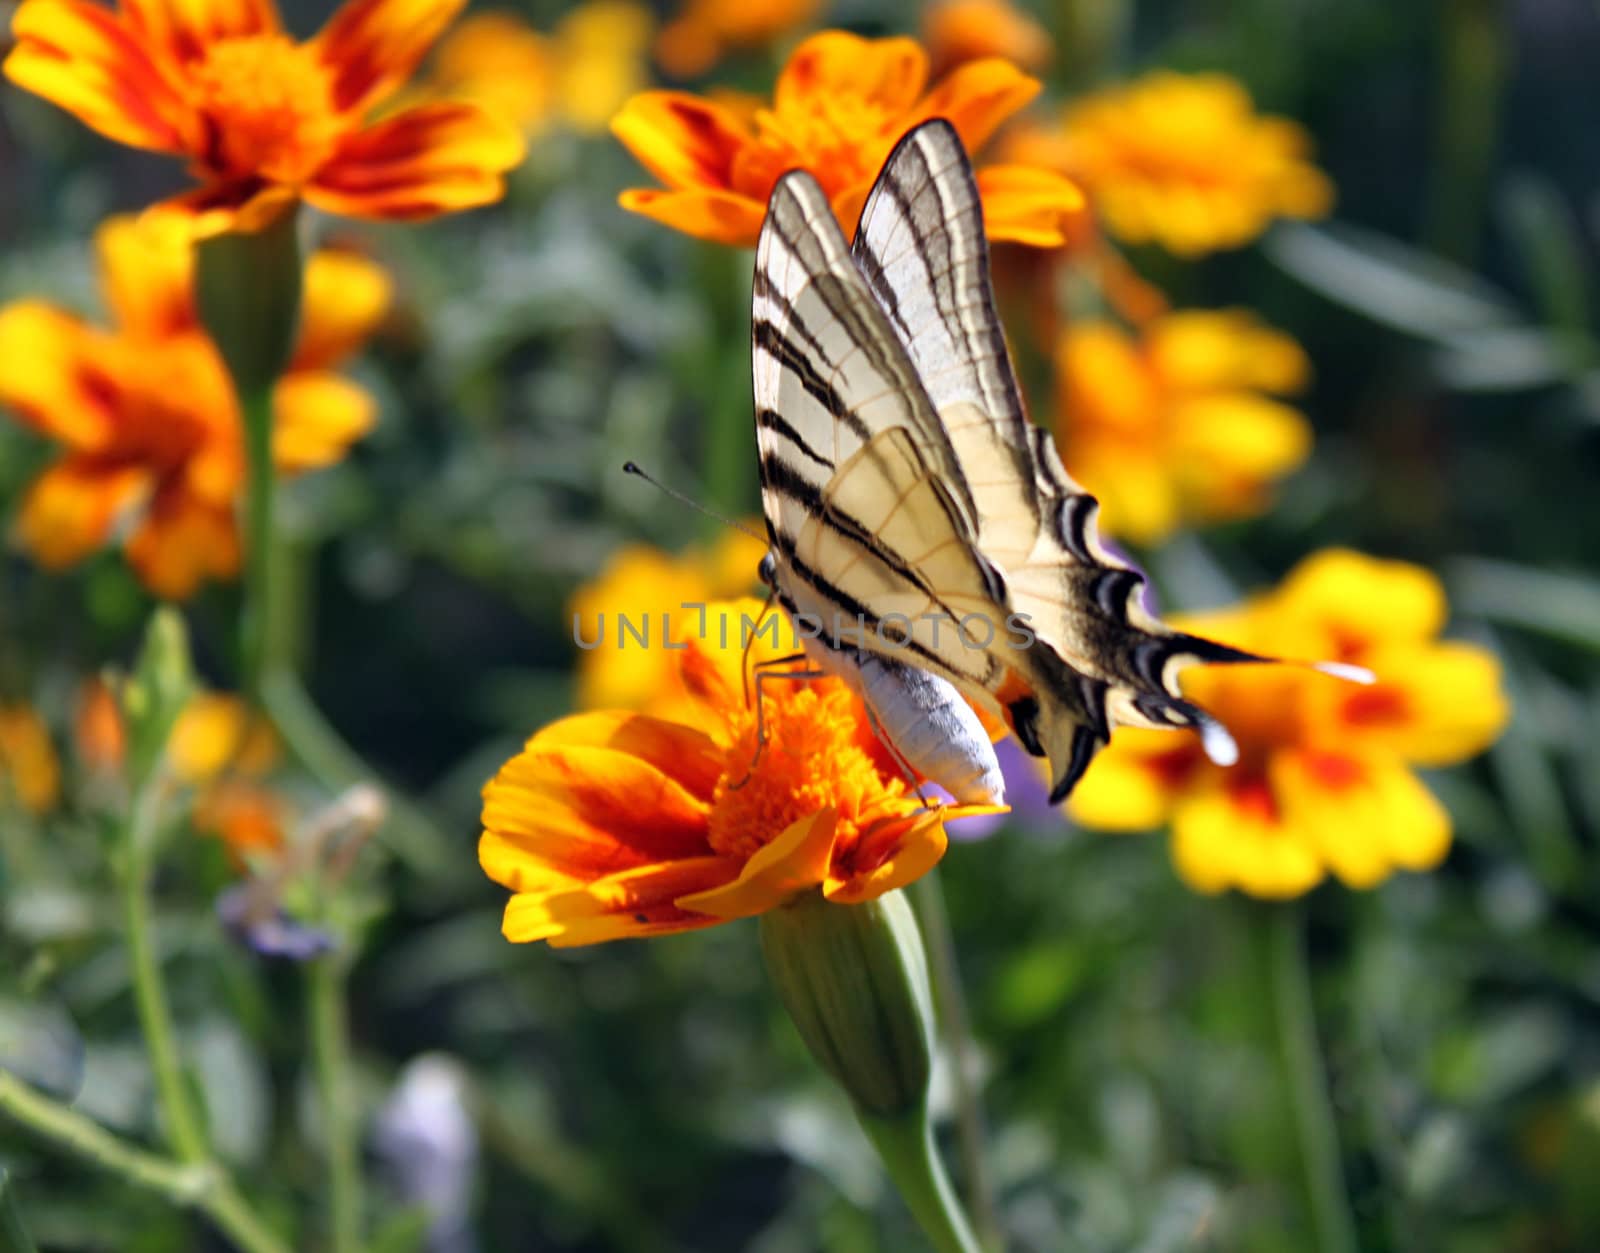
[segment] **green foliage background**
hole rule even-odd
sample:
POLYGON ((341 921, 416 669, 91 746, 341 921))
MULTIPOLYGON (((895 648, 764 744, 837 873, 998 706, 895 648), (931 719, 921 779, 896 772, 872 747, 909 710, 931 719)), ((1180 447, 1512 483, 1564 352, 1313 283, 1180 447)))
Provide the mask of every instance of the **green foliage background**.
MULTIPOLYGON (((1315 363, 1316 454, 1266 519, 1178 541, 1148 558, 1167 605, 1218 604, 1328 543, 1419 561, 1445 577, 1462 633, 1503 657, 1518 713, 1504 740, 1478 763, 1431 780, 1455 813, 1458 844, 1444 869, 1363 894, 1325 887, 1305 903, 1316 1009, 1361 1248, 1469 1253, 1600 1248, 1600 671, 1600 463, 1595 261, 1600 224, 1600 10, 1580 0, 1070 2, 1038 9, 1061 40, 1052 96, 1156 64, 1236 73, 1264 107, 1304 121, 1341 193, 1333 224, 1276 228, 1260 246, 1191 265, 1140 252, 1135 261, 1182 305, 1245 304, 1301 340, 1315 363)), ((382 400, 382 426, 343 464, 284 493, 294 543, 300 645, 312 692, 339 733, 427 813, 375 876, 352 1009, 363 1111, 370 1116, 408 1059, 434 1051, 458 1060, 482 1144, 472 1187, 472 1229, 482 1250, 852 1252, 920 1247, 841 1100, 810 1064, 764 983, 751 927, 566 953, 507 945, 498 934, 503 894, 476 869, 477 789, 532 729, 569 708, 572 655, 564 598, 627 538, 673 546, 704 536, 701 521, 619 471, 626 457, 729 509, 755 505, 748 435, 747 257, 684 240, 614 207, 640 173, 614 142, 555 135, 539 143, 504 206, 414 231, 320 224, 366 242, 398 276, 402 310, 359 374, 382 400)), ((1010 1249, 1276 1253, 1309 1248, 1259 904, 1189 895, 1171 873, 1160 838, 1091 837, 1052 820, 951 850, 942 871, 980 1055, 992 1179, 1010 1249)), ((100 831, 72 807, 35 829, 11 817, 0 844, 0 1062, 43 1066, 84 1111, 138 1140, 154 1119, 100 831)), ((187 1049, 221 1150, 270 1215, 312 1206, 322 1179, 295 977, 225 941, 210 904, 230 874, 210 842, 190 841, 169 858, 158 885, 159 936, 187 1049)), ((114 147, 8 85, 0 97, 0 296, 39 295, 94 309, 87 240, 99 219, 177 187, 176 168, 114 147)), ((0 562, 0 696, 37 700, 62 728, 78 677, 129 658, 150 605, 114 554, 57 578, 10 554, 0 562)), ((220 1248, 200 1223, 0 1128, 0 1151, 43 1248, 145 1251, 220 1248)), ((202 669, 226 686, 235 592, 211 589, 188 610, 202 669)), ((50 451, 12 425, 0 425, 0 507, 10 511, 50 451)), ((903 28, 909 9, 849 0, 830 19, 868 33, 903 28)), ((760 89, 772 68, 743 62, 716 76, 760 89)), ((404 1214, 399 1188, 377 1187, 379 1217, 404 1214)))

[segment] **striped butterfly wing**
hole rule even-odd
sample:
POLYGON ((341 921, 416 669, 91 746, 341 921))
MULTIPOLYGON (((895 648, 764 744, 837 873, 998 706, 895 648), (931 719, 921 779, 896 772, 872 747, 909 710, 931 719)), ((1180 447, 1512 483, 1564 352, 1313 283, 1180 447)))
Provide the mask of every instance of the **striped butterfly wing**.
POLYGON ((961 647, 953 629, 929 620, 929 615, 993 614, 999 578, 974 545, 977 527, 972 501, 949 488, 959 480, 959 462, 912 362, 858 272, 825 195, 810 175, 797 171, 783 176, 773 192, 757 249, 753 296, 753 377, 763 506, 776 565, 778 594, 786 607, 819 623, 829 647, 872 649, 932 670, 972 689, 994 682, 995 662, 981 652, 961 647), (902 638, 888 648, 879 632, 886 618, 902 638), (842 638, 836 627, 842 622, 854 633, 842 638))
POLYGON ((1097 502, 1066 473, 1049 434, 1031 423, 1025 413, 994 302, 980 199, 967 156, 952 126, 936 119, 907 134, 891 154, 864 207, 851 254, 937 414, 950 455, 953 493, 970 504, 976 546, 1003 574, 1006 606, 1026 617, 1038 637, 1033 667, 1015 667, 1010 689, 992 689, 1026 748, 1050 756, 1058 795, 1065 795, 1115 725, 1200 727, 1214 752, 1227 756, 1227 733, 1179 695, 1177 676, 1183 667, 1201 661, 1255 660, 1250 655, 1168 629, 1145 608, 1145 576, 1102 544, 1096 524, 1097 502))

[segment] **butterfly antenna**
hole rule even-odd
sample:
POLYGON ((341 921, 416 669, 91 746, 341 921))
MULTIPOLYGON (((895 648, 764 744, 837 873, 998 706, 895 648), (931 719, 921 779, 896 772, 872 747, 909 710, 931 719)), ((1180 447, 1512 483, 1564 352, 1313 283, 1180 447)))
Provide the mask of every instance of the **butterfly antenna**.
POLYGON ((739 521, 728 517, 708 507, 656 478, 630 460, 623 465, 623 472, 640 477, 666 494, 700 513, 731 527, 762 543, 767 543, 768 537, 739 521))

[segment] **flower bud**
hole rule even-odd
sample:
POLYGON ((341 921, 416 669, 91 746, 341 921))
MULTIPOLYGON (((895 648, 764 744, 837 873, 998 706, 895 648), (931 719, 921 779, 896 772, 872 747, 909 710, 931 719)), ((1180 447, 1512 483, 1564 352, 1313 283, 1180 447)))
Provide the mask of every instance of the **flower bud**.
POLYGON ((859 905, 835 905, 813 890, 761 916, 761 944, 769 974, 799 1034, 818 1063, 844 1088, 861 1114, 893 1119, 925 1108, 932 1059, 933 1011, 924 947, 911 908, 899 890, 859 905))
POLYGON ((297 338, 302 286, 302 266, 298 234, 298 213, 289 205, 258 230, 228 232, 202 241, 197 247, 195 278, 197 305, 203 322, 241 394, 259 393, 270 387, 288 364, 297 338))
POLYGON ((195 684, 187 632, 182 616, 170 606, 162 606, 152 614, 134 670, 123 690, 123 711, 127 722, 133 777, 136 781, 144 780, 164 748, 178 716, 190 700, 195 684))

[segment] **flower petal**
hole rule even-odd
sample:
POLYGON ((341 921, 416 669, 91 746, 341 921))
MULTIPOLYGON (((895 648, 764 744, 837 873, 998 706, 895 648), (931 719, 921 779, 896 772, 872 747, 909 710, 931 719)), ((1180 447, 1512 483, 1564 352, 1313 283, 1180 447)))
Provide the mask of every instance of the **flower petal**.
POLYGON ((95 240, 102 290, 120 331, 158 339, 195 328, 191 234, 185 222, 172 215, 122 215, 107 220, 96 231, 95 240))
POLYGON ((620 193, 619 203, 624 209, 641 214, 696 238, 738 247, 753 247, 757 239, 766 209, 759 201, 734 192, 706 191, 666 191, 651 189, 632 189, 620 193))
POLYGON ((251 178, 231 182, 209 183, 151 206, 141 216, 160 230, 184 230, 194 242, 230 232, 255 233, 265 228, 298 200, 293 188, 267 184, 251 178))
POLYGON ((1165 731, 1134 728, 1117 728, 1109 744, 1096 755, 1068 801, 1068 812, 1075 822, 1093 829, 1111 831, 1152 830, 1166 822, 1179 794, 1207 766, 1200 745, 1193 737, 1165 731))
POLYGON ((75 449, 92 450, 103 446, 113 435, 118 392, 115 355, 107 351, 106 337, 67 312, 40 301, 23 300, 0 309, 0 394, 0 404, 10 408, 24 424, 75 449))
POLYGON ((674 899, 728 881, 738 870, 738 860, 713 855, 664 864, 645 866, 621 872, 569 889, 518 894, 508 902, 503 919, 503 934, 513 942, 549 940, 554 947, 569 947, 694 929, 717 924, 721 919, 685 911, 674 899))
POLYGON ((240 564, 240 542, 232 509, 207 502, 185 490, 160 491, 126 545, 126 555, 146 586, 156 595, 167 600, 186 600, 206 578, 231 579, 237 575, 240 564))
POLYGON ((1448 852, 1451 838, 1451 820, 1441 804, 1401 761, 1381 754, 1359 756, 1345 751, 1305 751, 1279 754, 1272 765, 1274 786, 1284 803, 1285 823, 1304 833, 1321 858, 1346 885, 1362 890, 1376 885, 1397 869, 1424 870, 1436 866, 1448 852))
POLYGON ((28 0, 18 8, 11 24, 16 46, 4 62, 3 71, 13 82, 68 111, 99 133, 129 146, 166 152, 186 151, 185 132, 196 125, 193 113, 137 36, 126 29, 109 9, 85 0, 28 0))
POLYGON ((492 203, 504 194, 503 173, 520 162, 525 152, 524 140, 507 124, 468 102, 442 102, 415 107, 385 119, 347 139, 304 192, 307 201, 329 212, 383 220, 417 220, 492 203))
POLYGON ((707 806, 662 768, 618 749, 571 744, 544 744, 536 737, 524 751, 506 764, 485 788, 480 860, 488 876, 517 892, 557 882, 587 880, 643 865, 707 856, 707 806))
MULTIPOLYGON (((845 98, 890 119, 903 116, 912 107, 927 80, 927 57, 916 41, 908 38, 867 39, 841 30, 827 30, 809 37, 794 50, 779 77, 774 90, 774 109, 778 114, 813 110, 818 100, 845 98)), ((938 112, 928 112, 925 117, 939 116, 938 112)))
POLYGON ((409 78, 431 46, 465 6, 466 0, 347 0, 312 41, 324 63, 333 71, 332 103, 337 110, 358 114, 392 93, 409 78))
POLYGON ((368 258, 348 251, 322 250, 313 254, 306 267, 298 344, 290 370, 332 367, 357 351, 379 326, 391 306, 393 284, 384 268, 368 258))
POLYGON ((1286 613, 1313 618, 1340 637, 1347 653, 1336 660, 1360 660, 1364 650, 1383 643, 1432 640, 1440 630, 1448 613, 1444 589, 1436 576, 1426 569, 1405 562, 1376 559, 1351 550, 1334 548, 1317 552, 1296 565, 1274 594, 1286 613))
POLYGON ((844 866, 835 865, 823 886, 824 897, 839 905, 862 904, 912 882, 932 870, 945 853, 948 843, 942 821, 966 813, 1003 813, 1006 807, 980 806, 929 810, 903 819, 886 819, 880 828, 864 831, 857 849, 844 866), (865 849, 873 850, 869 856, 862 858, 865 849))
POLYGON ((1318 884, 1324 876, 1323 863, 1311 833, 1286 823, 1267 779, 1238 770, 1224 786, 1204 788, 1181 799, 1174 812, 1170 850, 1176 871, 1192 889, 1213 894, 1234 886, 1255 897, 1284 900, 1302 894, 1318 884))
POLYGON ((146 45, 156 47, 179 66, 201 58, 211 45, 226 39, 276 33, 279 28, 278 16, 271 0, 122 0, 121 6, 130 27, 146 45))
POLYGON ((1511 719, 1511 705, 1503 687, 1501 664, 1490 651, 1469 643, 1449 641, 1426 647, 1403 645, 1377 649, 1367 660, 1380 680, 1371 686, 1357 686, 1328 678, 1316 683, 1309 699, 1316 702, 1309 724, 1328 728, 1329 736, 1359 745, 1365 750, 1383 750, 1424 766, 1446 766, 1468 759, 1492 744, 1511 719))
POLYGON ((1081 188, 1073 181, 1054 171, 1019 165, 996 165, 977 170, 976 180, 982 202, 985 230, 991 241, 1017 243, 1033 247, 1080 247, 1093 237, 1093 218, 1081 188))
POLYGON ((273 461, 280 473, 298 473, 331 465, 342 458, 352 443, 367 433, 376 422, 377 406, 371 395, 354 383, 337 374, 319 370, 301 370, 282 377, 274 389, 273 461))
POLYGON ((527 742, 529 747, 586 746, 614 749, 646 762, 677 781, 693 796, 708 802, 725 765, 722 753, 708 736, 692 727, 629 711, 601 711, 568 716, 541 730, 527 742))
POLYGON ((976 152, 1006 120, 1026 106, 1043 89, 1040 81, 1024 73, 1009 62, 996 57, 961 65, 937 84, 920 103, 907 129, 927 119, 943 116, 954 126, 969 153, 976 152))
POLYGON ((610 122, 612 133, 651 174, 670 188, 725 192, 732 188, 732 168, 735 158, 752 140, 750 129, 740 117, 718 104, 683 92, 649 91, 632 96, 610 122))
POLYGON ((29 488, 18 516, 19 540, 39 563, 54 570, 72 565, 106 543, 119 516, 136 502, 149 483, 145 472, 139 468, 114 465, 84 457, 70 457, 46 469, 29 488))
POLYGON ((838 827, 838 810, 827 806, 815 814, 791 823, 781 834, 750 857, 735 880, 725 885, 676 898, 679 907, 724 920, 755 916, 777 907, 798 893, 818 887, 828 878, 838 827))

